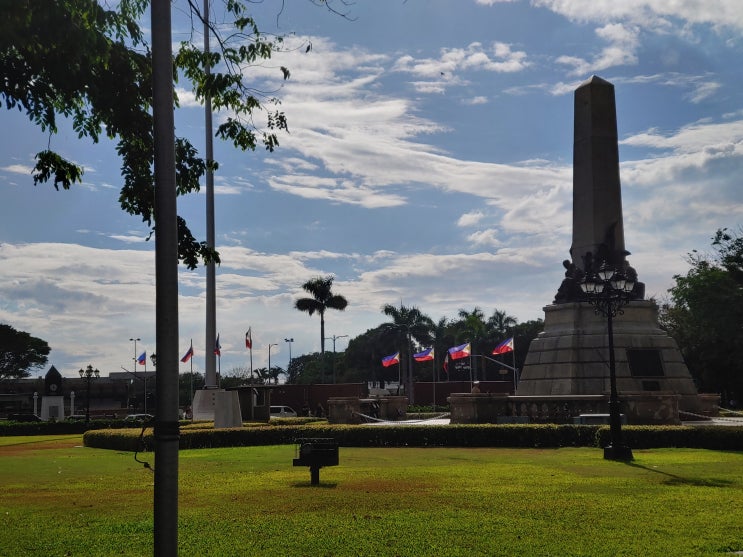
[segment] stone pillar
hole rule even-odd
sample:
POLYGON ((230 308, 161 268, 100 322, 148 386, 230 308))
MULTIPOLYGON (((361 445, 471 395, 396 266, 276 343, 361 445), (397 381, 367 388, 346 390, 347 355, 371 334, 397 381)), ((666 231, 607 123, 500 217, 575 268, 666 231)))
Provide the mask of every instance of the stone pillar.
POLYGON ((606 260, 607 264, 623 267, 625 251, 620 180, 614 85, 594 75, 575 91, 574 102, 573 210, 573 233, 571 251, 572 262, 578 269, 585 270, 586 254, 590 253, 594 261, 606 260))

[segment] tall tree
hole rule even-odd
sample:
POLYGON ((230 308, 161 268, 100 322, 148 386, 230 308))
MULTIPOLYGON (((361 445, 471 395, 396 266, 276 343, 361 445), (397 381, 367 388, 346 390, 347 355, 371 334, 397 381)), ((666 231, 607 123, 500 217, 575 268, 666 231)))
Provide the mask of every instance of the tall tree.
POLYGON ((18 379, 30 376, 30 370, 44 366, 48 360, 48 356, 51 350, 47 342, 31 335, 27 332, 19 331, 7 324, 0 324, 0 380, 7 379, 18 379))
POLYGON ((498 337, 506 337, 511 330, 517 323, 517 319, 514 317, 509 315, 504 311, 495 309, 492 315, 488 318, 487 327, 491 335, 498 337))
MULTIPOLYGON (((154 142, 152 112, 152 72, 151 51, 139 24, 149 0, 122 0, 111 4, 94 0, 4 0, 0 25, 0 98, 8 109, 18 109, 51 137, 58 131, 58 117, 68 118, 78 136, 97 142, 102 135, 114 140, 121 163, 122 184, 119 201, 123 211, 139 216, 154 234, 154 142)), ((190 43, 182 43, 174 61, 175 73, 187 77, 198 101, 209 95, 214 109, 230 114, 217 129, 215 135, 244 150, 253 150, 261 143, 271 152, 278 144, 277 131, 288 129, 282 111, 264 109, 278 101, 250 87, 244 79, 247 67, 269 58, 281 43, 281 38, 271 39, 260 33, 245 4, 238 0, 228 0, 223 4, 231 20, 229 36, 220 34, 224 27, 211 26, 220 46, 219 52, 205 54, 190 43), (266 123, 261 129, 253 124, 260 111, 265 111, 266 123), (207 59, 211 72, 205 72, 207 59)), ((51 182, 56 189, 68 189, 82 180, 83 168, 48 147, 37 154, 33 175, 34 183, 51 182)), ((199 191, 199 181, 209 164, 216 169, 216 162, 203 160, 189 140, 177 137, 175 146, 178 195, 199 191)), ((196 268, 200 259, 218 261, 218 254, 193 237, 184 219, 178 217, 178 256, 190 268, 196 268)), ((193 18, 201 19, 196 3, 188 1, 193 18)), ((276 69, 286 80, 290 72, 284 67, 276 69)))
POLYGON ((309 298, 301 298, 295 301, 295 308, 301 311, 306 312, 311 316, 316 312, 320 315, 321 329, 320 333, 321 347, 321 355, 324 359, 325 327, 325 321, 324 316, 327 309, 333 309, 342 311, 347 307, 348 303, 345 297, 332 293, 332 286, 334 279, 333 275, 332 276, 316 277, 306 282, 302 285, 303 289, 313 297, 309 298))
MULTIPOLYGON (((471 312, 464 309, 459 310, 458 315, 460 320, 457 324, 458 336, 458 342, 470 342, 473 355, 481 356, 490 353, 487 349, 490 343, 488 341, 488 332, 484 312, 478 307, 474 307, 471 312)), ((479 365, 482 371, 481 374, 484 378, 486 367, 486 358, 472 358, 474 377, 478 377, 477 369, 479 365)))
POLYGON ((688 257, 691 268, 685 275, 674 275, 675 285, 669 291, 672 300, 662 306, 660 314, 661 324, 676 340, 692 375, 700 391, 721 393, 725 404, 743 399, 743 279, 741 263, 743 259, 743 237, 721 229, 713 239, 714 254, 702 255, 694 251, 688 257))

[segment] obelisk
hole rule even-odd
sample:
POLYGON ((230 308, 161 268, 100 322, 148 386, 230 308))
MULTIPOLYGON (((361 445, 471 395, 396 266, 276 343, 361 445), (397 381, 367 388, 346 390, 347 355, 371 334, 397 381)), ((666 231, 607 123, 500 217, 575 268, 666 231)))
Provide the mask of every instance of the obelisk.
POLYGON ((563 262, 566 272, 553 303, 545 307, 544 330, 531 342, 514 399, 529 407, 556 407, 562 404, 575 406, 595 404, 595 397, 606 397, 609 390, 607 367, 608 340, 606 319, 596 314, 578 285, 588 274, 596 273, 603 263, 620 270, 635 282, 631 302, 623 308, 623 314, 614 321, 617 388, 626 406, 626 412, 633 423, 678 423, 680 409, 699 413, 715 401, 698 394, 690 374, 675 342, 658 324, 656 303, 644 299, 644 287, 627 261, 624 237, 614 85, 594 75, 576 89, 574 99, 574 128, 573 227, 571 259, 563 262))
POLYGON ((613 84, 594 76, 579 86, 574 95, 573 195, 573 226, 572 245, 570 251, 573 263, 578 269, 585 270, 587 256, 598 263, 603 261, 618 268, 623 268, 625 252, 620 179, 615 97, 613 84))

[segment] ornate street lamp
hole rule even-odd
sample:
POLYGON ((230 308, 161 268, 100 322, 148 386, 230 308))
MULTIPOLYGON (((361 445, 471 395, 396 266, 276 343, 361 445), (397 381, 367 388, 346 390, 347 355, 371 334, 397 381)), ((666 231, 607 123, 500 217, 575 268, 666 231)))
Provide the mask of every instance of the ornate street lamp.
POLYGON ((622 307, 630 303, 635 284, 632 279, 604 262, 595 274, 587 274, 580 284, 582 290, 587 300, 594 308, 596 315, 604 315, 607 319, 609 357, 610 391, 609 411, 611 444, 604 448, 604 458, 612 460, 633 460, 632 449, 623 443, 621 425, 620 403, 618 397, 616 382, 616 371, 613 336, 613 318, 624 313, 622 307))
POLYGON ((79 374, 81 378, 86 380, 86 412, 85 417, 86 425, 90 420, 90 389, 91 381, 93 377, 98 378, 100 377, 100 373, 98 369, 94 369, 90 363, 87 368, 79 370, 79 374))

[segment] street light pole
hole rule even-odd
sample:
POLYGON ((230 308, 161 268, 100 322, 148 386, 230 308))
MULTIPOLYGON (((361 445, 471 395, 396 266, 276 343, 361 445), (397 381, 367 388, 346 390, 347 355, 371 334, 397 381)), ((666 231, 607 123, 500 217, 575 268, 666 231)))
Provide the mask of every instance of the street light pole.
POLYGON ((326 337, 326 340, 333 340, 333 383, 336 384, 336 340, 342 338, 347 338, 349 335, 334 335, 331 337, 326 337))
POLYGON ((268 379, 270 383, 271 371, 271 347, 274 346, 278 346, 278 344, 276 343, 270 343, 268 347, 268 379))
POLYGON ((612 460, 633 460, 632 448, 624 444, 622 437, 620 406, 617 389, 613 331, 613 318, 624 313, 622 307, 630 302, 635 284, 633 280, 604 262, 596 274, 587 274, 580 286, 585 295, 587 300, 594 308, 596 315, 602 315, 607 318, 608 347, 609 351, 610 392, 609 411, 611 444, 604 448, 604 458, 612 460))
POLYGON ((91 381, 93 377, 98 378, 100 377, 100 373, 98 369, 94 369, 90 364, 84 369, 80 369, 79 374, 81 378, 86 380, 86 408, 85 421, 87 425, 90 420, 90 387, 91 381))
POLYGON ((288 374, 292 359, 292 344, 295 340, 292 338, 287 338, 283 339, 289 344, 289 360, 287 368, 287 374, 288 374))

